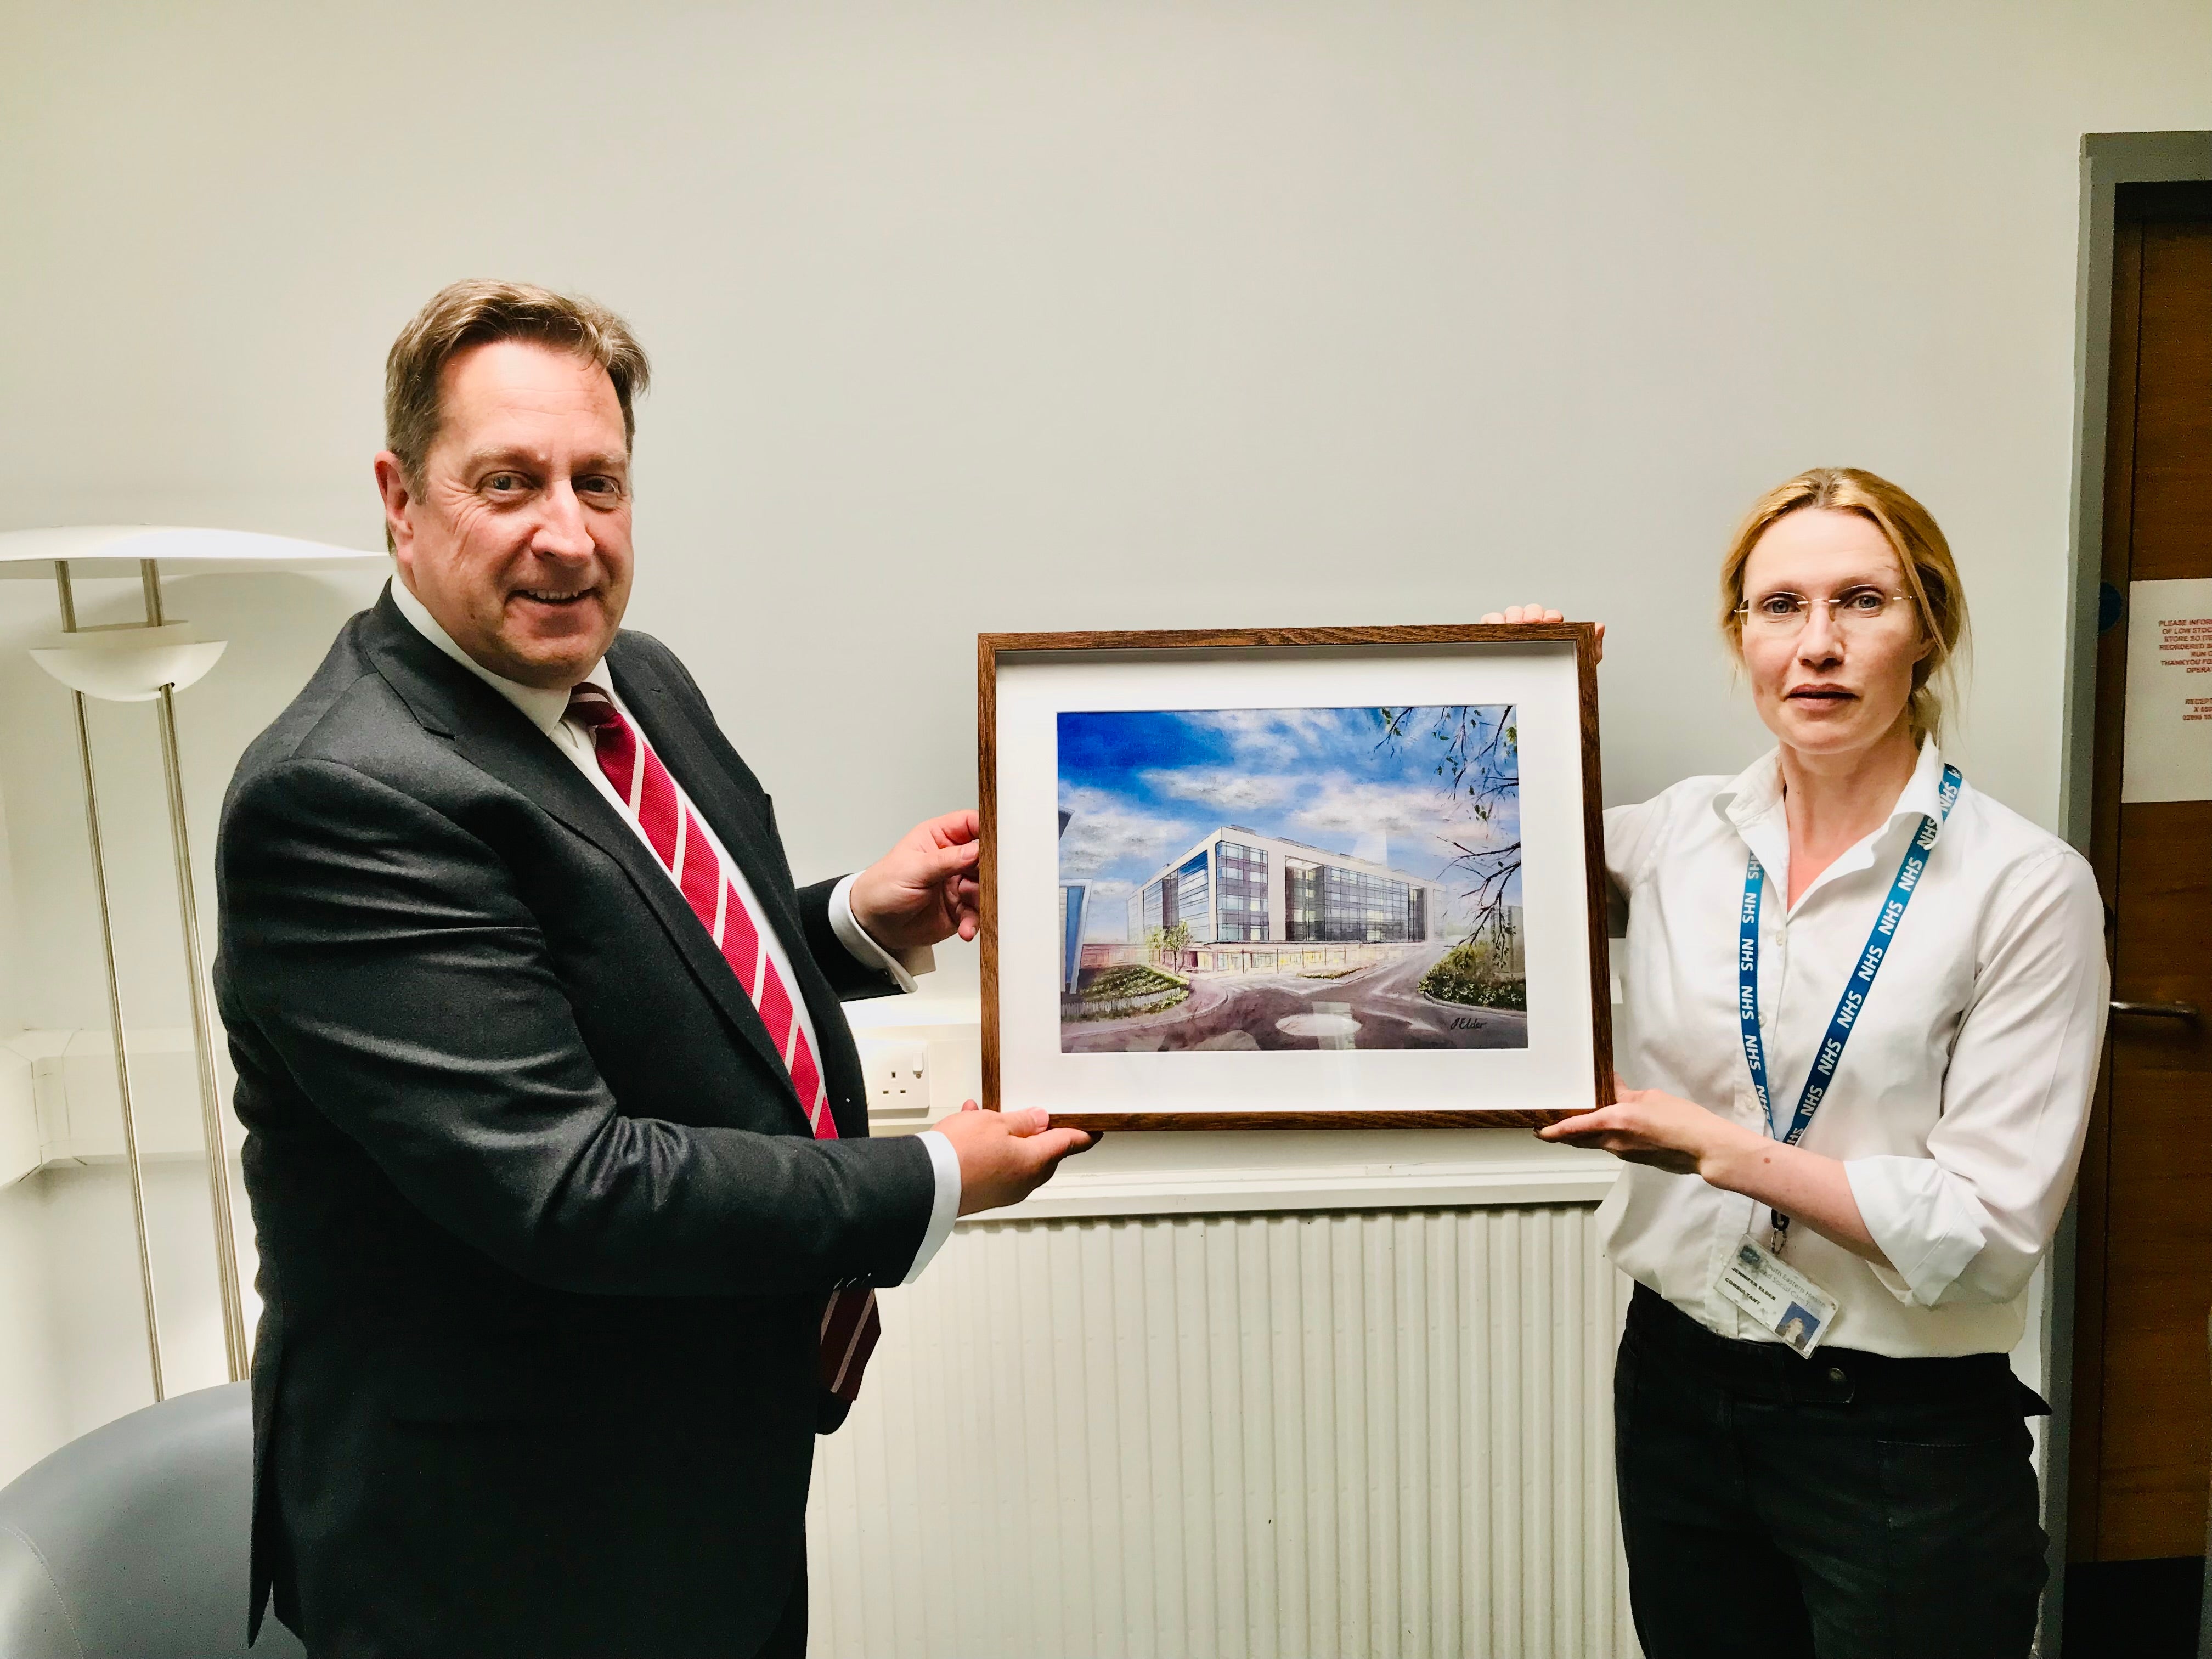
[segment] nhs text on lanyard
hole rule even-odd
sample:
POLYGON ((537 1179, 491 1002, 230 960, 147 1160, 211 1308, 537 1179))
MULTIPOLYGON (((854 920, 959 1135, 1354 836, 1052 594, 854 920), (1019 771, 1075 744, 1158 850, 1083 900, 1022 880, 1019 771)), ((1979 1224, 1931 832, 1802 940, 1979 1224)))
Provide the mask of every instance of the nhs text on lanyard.
MULTIPOLYGON (((1741 913, 1739 1001, 1743 1046, 1755 1095, 1774 1138, 1794 1146, 1804 1135, 1834 1077, 1847 1042, 1884 958, 1890 942, 1921 878, 1942 821, 1948 819, 1963 781, 1958 768, 1946 764, 1941 787, 1941 818, 1924 818, 1900 866, 1883 908, 1833 1014, 1787 1130, 1776 1121, 1769 1089, 1759 1017, 1759 915, 1764 882, 1764 868, 1755 854, 1749 858, 1741 913)), ((1778 1253, 1785 1241, 1790 1218, 1774 1213, 1774 1248, 1778 1253)))

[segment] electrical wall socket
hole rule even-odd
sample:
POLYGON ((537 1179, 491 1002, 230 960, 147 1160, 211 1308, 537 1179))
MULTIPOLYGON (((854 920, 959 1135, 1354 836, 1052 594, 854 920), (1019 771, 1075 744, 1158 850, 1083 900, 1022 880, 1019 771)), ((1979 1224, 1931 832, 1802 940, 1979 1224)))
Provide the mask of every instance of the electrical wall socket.
POLYGON ((927 1044, 920 1041, 892 1041, 862 1038, 858 1042, 871 1118, 894 1121, 926 1119, 930 1114, 927 1044))

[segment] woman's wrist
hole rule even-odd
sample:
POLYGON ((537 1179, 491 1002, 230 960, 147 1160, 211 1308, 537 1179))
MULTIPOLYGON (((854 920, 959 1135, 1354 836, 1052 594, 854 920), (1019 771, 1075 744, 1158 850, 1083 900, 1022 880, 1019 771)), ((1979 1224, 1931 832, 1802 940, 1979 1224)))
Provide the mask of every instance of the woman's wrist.
POLYGON ((1741 1125, 1716 1117, 1713 1127, 1695 1151, 1698 1176, 1710 1185, 1723 1190, 1743 1193, 1769 1161, 1771 1143, 1766 1136, 1741 1125))

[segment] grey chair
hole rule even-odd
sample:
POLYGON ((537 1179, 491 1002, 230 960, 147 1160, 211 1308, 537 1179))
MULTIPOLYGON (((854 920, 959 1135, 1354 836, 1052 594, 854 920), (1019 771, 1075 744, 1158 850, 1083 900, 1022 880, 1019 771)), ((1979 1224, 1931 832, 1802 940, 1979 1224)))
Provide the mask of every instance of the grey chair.
MULTIPOLYGON (((0 1492, 0 1653, 7 1659, 227 1659, 246 1656, 252 1428, 247 1385, 237 1383, 189 1393, 127 1416, 62 1448, 0 1492)), ((271 1617, 251 1650, 254 1659, 304 1659, 300 1643, 271 1617)))

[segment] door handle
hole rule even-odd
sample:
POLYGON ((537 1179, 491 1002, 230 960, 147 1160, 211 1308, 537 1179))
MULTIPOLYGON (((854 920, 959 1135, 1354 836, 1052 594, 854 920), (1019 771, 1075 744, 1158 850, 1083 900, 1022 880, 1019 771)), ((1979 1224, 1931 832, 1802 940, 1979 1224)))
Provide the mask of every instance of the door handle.
POLYGON ((2194 1005, 2185 1001, 2165 1002, 2144 1002, 2112 1000, 2109 1006, 2112 1013, 2191 1021, 2200 1018, 2200 1010, 2194 1005))

